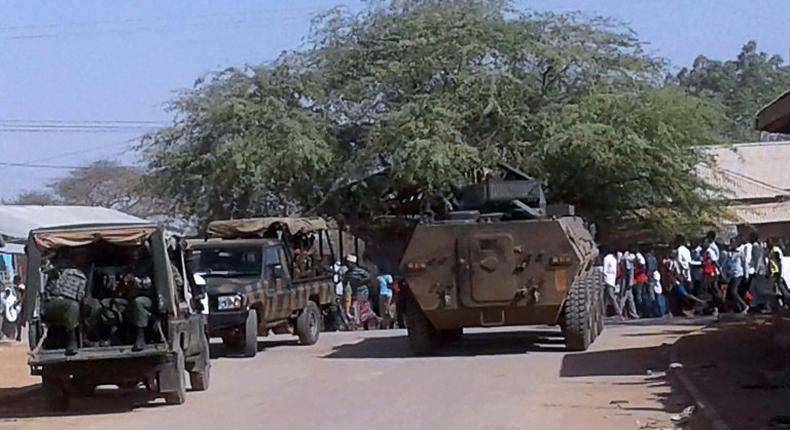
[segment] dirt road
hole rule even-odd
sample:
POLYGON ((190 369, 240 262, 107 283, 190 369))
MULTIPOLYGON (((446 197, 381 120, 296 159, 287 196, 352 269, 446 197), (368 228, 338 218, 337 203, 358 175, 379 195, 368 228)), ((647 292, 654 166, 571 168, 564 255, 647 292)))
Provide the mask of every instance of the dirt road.
MULTIPOLYGON (((261 338, 261 353, 254 359, 220 357, 213 361, 212 386, 208 392, 189 393, 185 406, 167 407, 156 402, 148 404, 133 393, 102 389, 95 398, 75 400, 68 414, 54 414, 46 409, 38 396, 0 405, 0 430, 15 429, 248 429, 436 429, 516 430, 521 429, 612 429, 669 428, 669 414, 685 407, 688 401, 673 393, 661 372, 667 365, 668 342, 673 342, 678 336, 699 328, 698 322, 643 321, 635 324, 611 325, 588 353, 566 353, 557 331, 544 327, 468 331, 461 342, 446 346, 441 356, 426 358, 410 357, 403 331, 323 333, 317 346, 302 347, 289 337, 261 338)), ((221 345, 214 345, 217 353, 221 354, 221 345)))

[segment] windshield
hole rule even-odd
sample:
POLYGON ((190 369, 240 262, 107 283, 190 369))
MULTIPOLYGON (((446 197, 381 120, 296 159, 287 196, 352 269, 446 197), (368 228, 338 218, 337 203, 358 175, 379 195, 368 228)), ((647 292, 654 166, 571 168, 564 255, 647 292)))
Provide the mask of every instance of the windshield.
POLYGON ((228 276, 237 276, 241 275, 254 276, 261 274, 262 262, 262 251, 260 247, 228 247, 225 248, 196 249, 192 251, 192 256, 195 272, 203 275, 228 276))

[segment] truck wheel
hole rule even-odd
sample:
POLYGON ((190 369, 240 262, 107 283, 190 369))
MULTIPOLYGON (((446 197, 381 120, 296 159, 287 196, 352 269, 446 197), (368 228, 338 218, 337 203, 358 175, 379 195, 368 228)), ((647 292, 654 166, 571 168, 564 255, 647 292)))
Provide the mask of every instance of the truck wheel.
POLYGON ((177 389, 172 392, 168 392, 164 394, 166 404, 171 405, 181 405, 186 401, 185 362, 184 354, 179 344, 176 348, 176 353, 175 362, 173 365, 177 383, 177 389))
POLYGON ((406 320, 409 343, 414 354, 422 356, 432 354, 435 350, 439 343, 439 334, 424 314, 413 296, 409 296, 406 308, 406 320))
POLYGON ((56 378, 45 376, 42 379, 42 387, 45 401, 47 405, 48 409, 55 411, 65 411, 69 408, 70 400, 70 396, 62 382, 56 378))
POLYGON ((250 309, 244 327, 244 336, 242 348, 243 356, 250 358, 255 357, 257 353, 258 322, 256 309, 250 309))
POLYGON ((308 301, 307 305, 297 319, 296 326, 296 330, 301 344, 306 345, 312 345, 316 343, 319 337, 321 313, 316 303, 312 301, 308 301))
POLYGON ((587 273, 583 274, 572 283, 569 294, 565 302, 564 312, 565 314, 565 327, 563 331, 565 338, 566 348, 571 351, 586 351, 593 341, 594 321, 590 282, 591 278, 587 273))

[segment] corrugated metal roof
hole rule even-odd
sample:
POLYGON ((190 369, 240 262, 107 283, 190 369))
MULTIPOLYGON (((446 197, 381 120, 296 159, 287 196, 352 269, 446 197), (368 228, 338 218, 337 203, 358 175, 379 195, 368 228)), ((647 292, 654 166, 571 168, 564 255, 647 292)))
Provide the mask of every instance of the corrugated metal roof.
POLYGON ((17 205, 0 205, 0 235, 16 239, 26 239, 30 231, 37 228, 87 224, 135 224, 147 222, 146 220, 115 210, 101 207, 75 206, 39 206, 17 205))
POLYGON ((787 91, 776 99, 761 109, 756 115, 755 126, 757 130, 775 133, 781 133, 790 134, 790 91, 787 91))
POLYGON ((741 205, 733 206, 729 208, 738 219, 743 223, 755 225, 779 222, 786 222, 790 221, 790 202, 779 202, 777 203, 756 204, 748 205, 741 205))
POLYGON ((6 243, 4 247, 0 247, 0 253, 10 254, 14 254, 25 255, 25 245, 16 243, 6 243))
POLYGON ((730 191, 728 198, 735 200, 766 199, 790 194, 790 140, 781 142, 767 142, 747 143, 719 146, 712 146, 706 149, 716 157, 716 166, 713 171, 701 169, 701 174, 713 184, 730 191))

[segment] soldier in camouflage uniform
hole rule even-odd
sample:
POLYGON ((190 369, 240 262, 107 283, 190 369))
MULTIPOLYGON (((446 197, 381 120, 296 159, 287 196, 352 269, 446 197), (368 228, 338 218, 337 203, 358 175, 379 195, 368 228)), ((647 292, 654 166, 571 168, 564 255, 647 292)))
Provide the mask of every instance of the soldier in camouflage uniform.
POLYGON ((45 270, 47 278, 43 294, 42 319, 49 327, 63 327, 66 331, 67 340, 65 351, 67 355, 76 355, 78 346, 76 332, 80 322, 80 305, 86 294, 87 286, 87 277, 84 270, 86 261, 84 254, 79 253, 74 256, 71 266, 60 270, 51 265, 45 270))
POLYGON ((89 323, 98 333, 104 344, 111 344, 119 329, 124 326, 132 328, 135 334, 135 339, 133 345, 133 351, 139 351, 145 348, 145 331, 149 324, 154 307, 150 265, 145 264, 146 260, 141 257, 138 250, 132 249, 129 256, 129 271, 123 275, 119 281, 119 286, 114 292, 113 297, 106 298, 99 300, 93 298, 86 300, 86 318, 89 323))

